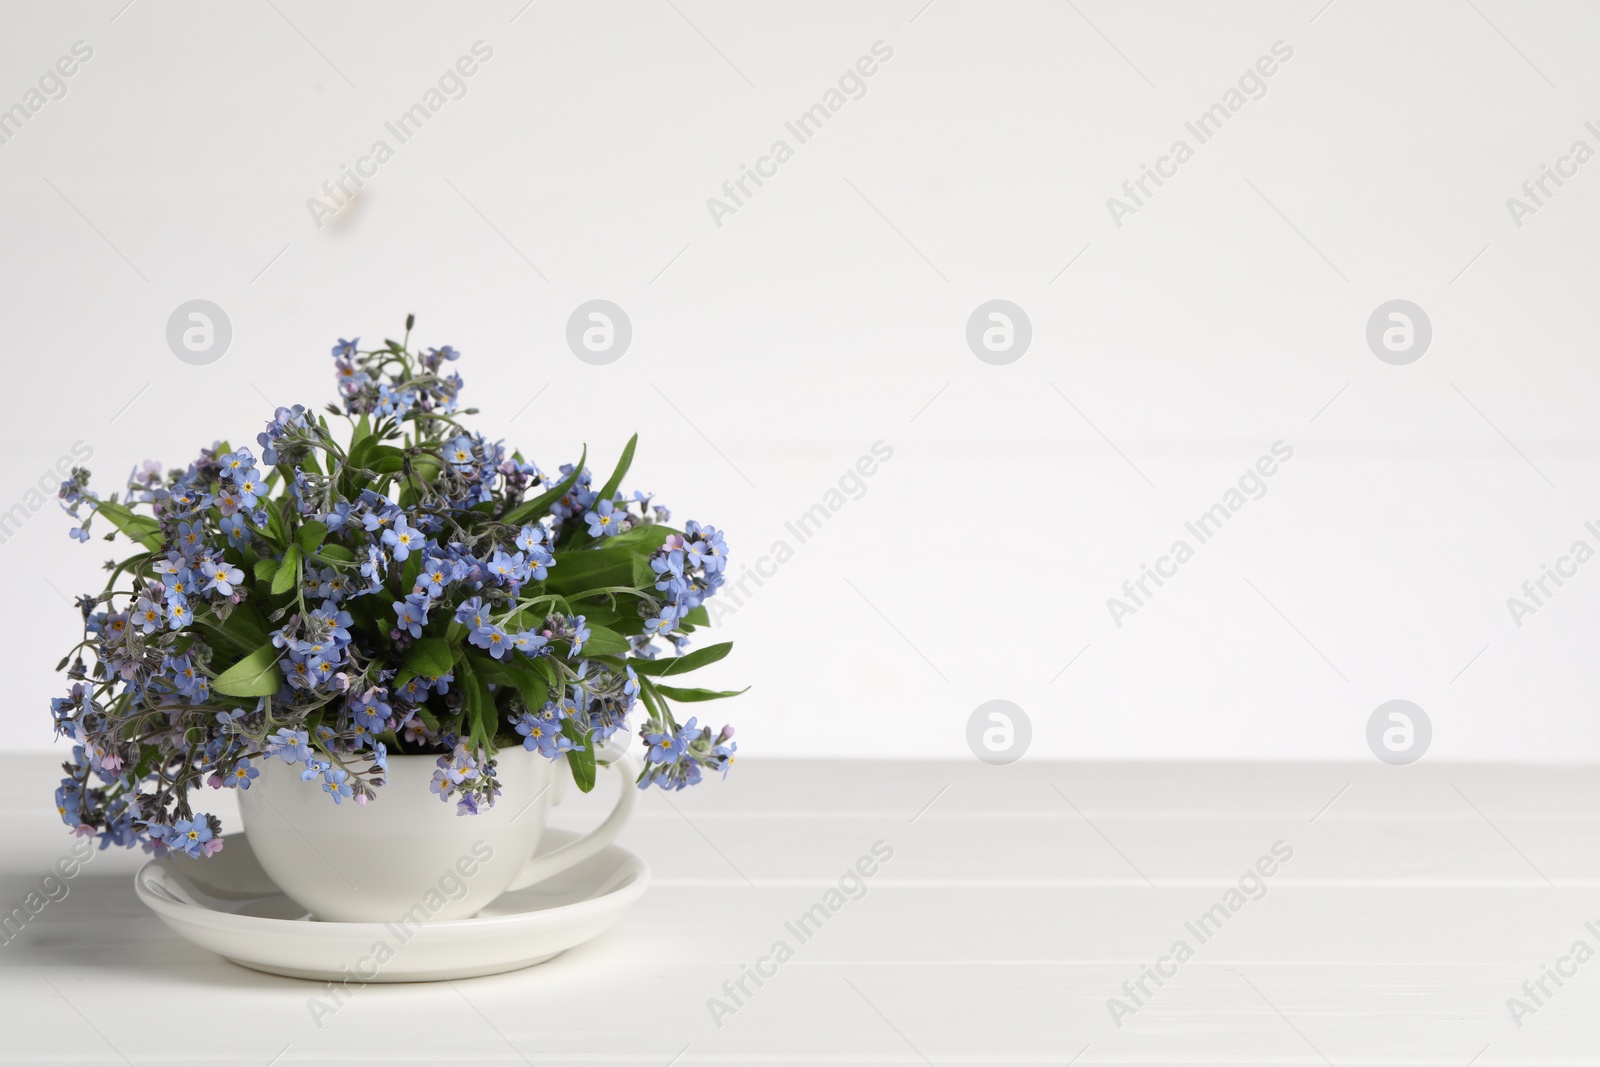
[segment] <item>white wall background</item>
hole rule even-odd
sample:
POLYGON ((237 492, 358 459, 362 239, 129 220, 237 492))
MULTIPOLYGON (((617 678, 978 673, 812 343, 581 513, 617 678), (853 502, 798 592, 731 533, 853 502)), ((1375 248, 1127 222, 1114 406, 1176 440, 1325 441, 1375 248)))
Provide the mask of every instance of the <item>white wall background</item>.
MULTIPOLYGON (((878 439, 894 447, 892 460, 722 628, 740 647, 712 680, 756 687, 726 708, 747 753, 961 756, 972 708, 998 696, 1028 709, 1035 757, 1366 759, 1365 720, 1378 702, 1404 696, 1429 710, 1435 759, 1594 760, 1600 563, 1589 564, 1519 630, 1505 601, 1599 519, 1594 338, 1600 162, 1590 163, 1518 229, 1505 201, 1600 119, 1600 10, 1590 5, 1474 2, 1150 5, 952 0, 748 5, 709 0, 432 4, 107 1, 6 8, 0 40, 0 107, 11 105, 79 39, 94 56, 0 151, 0 290, 9 412, 0 423, 0 510, 81 438, 105 490, 147 455, 180 465, 215 437, 252 438, 274 404, 331 400, 329 345, 337 335, 394 336, 408 310, 424 343, 455 343, 482 423, 552 468, 586 443, 606 467, 632 430, 643 440, 632 483, 729 532, 737 561, 753 562, 878 439), (1295 457, 1142 611, 1115 627, 1105 601, 1280 438, 1295 457), (494 56, 329 226, 316 228, 305 203, 481 39, 494 56), (1252 101, 1134 216, 1114 226, 1105 202, 1280 39, 1295 52, 1252 101), (894 58, 739 212, 716 227, 705 203, 881 39, 894 58), (562 337, 571 310, 595 296, 620 303, 634 323, 633 347, 610 367, 580 363, 562 337), (234 324, 231 350, 209 367, 181 364, 164 342, 168 314, 193 297, 217 302, 234 324), (1397 296, 1427 309, 1433 346, 1409 367, 1380 363, 1363 340, 1368 314, 1397 296), (968 314, 997 296, 1027 309, 1033 346, 1009 367, 980 363, 964 342, 968 314)), ((97 586, 106 545, 75 546, 52 502, 5 544, 0 638, 10 665, 0 748, 45 748, 52 666, 75 628, 63 595, 97 586)))

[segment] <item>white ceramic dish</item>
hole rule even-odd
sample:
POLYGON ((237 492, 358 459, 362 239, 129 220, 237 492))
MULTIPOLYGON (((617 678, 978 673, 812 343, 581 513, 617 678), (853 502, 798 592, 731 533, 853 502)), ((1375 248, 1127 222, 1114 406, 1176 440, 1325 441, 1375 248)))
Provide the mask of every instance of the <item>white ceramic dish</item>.
POLYGON ((600 774, 620 779, 613 813, 590 833, 560 849, 545 848, 542 836, 549 810, 569 780, 566 760, 553 761, 518 745, 505 748, 495 757, 504 794, 494 805, 471 817, 459 817, 454 803, 443 803, 428 787, 438 765, 434 756, 392 756, 380 798, 364 806, 350 802, 334 805, 316 782, 301 781, 300 769, 271 758, 261 761, 260 777, 237 797, 241 815, 256 860, 279 890, 323 921, 382 924, 412 912, 418 922, 462 919, 481 914, 506 891, 528 887, 601 852, 623 829, 640 791, 632 785, 641 768, 633 757, 622 754, 600 774), (439 892, 441 880, 448 882, 449 894, 439 892))
MULTIPOLYGON (((604 932, 647 890, 650 880, 649 867, 636 854, 614 844, 575 866, 530 887, 505 893, 473 918, 415 924, 318 922, 280 891, 258 864, 245 834, 229 834, 225 850, 206 860, 166 857, 146 864, 134 878, 137 895, 184 939, 251 969, 299 978, 359 984, 447 980, 501 973, 541 963, 604 932)), ((553 829, 546 832, 543 848, 552 851, 577 839, 579 835, 553 829)))

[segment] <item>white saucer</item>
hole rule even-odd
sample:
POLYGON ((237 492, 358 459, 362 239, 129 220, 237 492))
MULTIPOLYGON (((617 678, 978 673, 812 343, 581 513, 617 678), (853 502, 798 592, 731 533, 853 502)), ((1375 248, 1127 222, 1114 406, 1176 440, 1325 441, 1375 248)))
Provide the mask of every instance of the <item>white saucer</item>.
MULTIPOLYGON (((587 861, 532 887, 504 894, 475 918, 421 924, 408 929, 384 923, 328 923, 315 921, 274 885, 259 865, 244 834, 229 834, 225 850, 206 860, 166 857, 146 864, 134 878, 138 897, 181 937, 248 968, 298 978, 360 983, 434 981, 496 974, 541 963, 604 932, 645 892, 651 879, 648 865, 638 856, 614 843, 587 861)), ((540 851, 551 850, 577 837, 573 834, 549 828, 540 851)))

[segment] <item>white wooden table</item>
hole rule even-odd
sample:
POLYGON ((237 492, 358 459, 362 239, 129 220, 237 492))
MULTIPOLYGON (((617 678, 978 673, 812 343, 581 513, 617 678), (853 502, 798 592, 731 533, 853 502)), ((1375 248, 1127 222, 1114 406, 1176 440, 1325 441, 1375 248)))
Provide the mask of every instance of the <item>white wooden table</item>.
MULTIPOLYGON (((1485 766, 1147 765, 783 762, 744 759, 729 779, 668 799, 652 792, 623 841, 650 861, 657 881, 643 903, 605 937, 533 970, 449 985, 369 986, 319 1029, 306 1005, 317 986, 237 968, 175 938, 135 898, 130 881, 141 854, 103 852, 0 955, 0 1063, 522 1063, 629 1064, 1353 1064, 1600 1065, 1600 959, 1559 965, 1575 974, 1534 1003, 1523 990, 1583 942, 1600 952, 1600 770, 1485 766), (804 943, 788 928, 881 840, 894 855, 804 943), (795 952, 736 1005, 725 989, 782 940, 795 952), (1228 890, 1278 842, 1294 853, 1230 912, 1228 890), (1144 974, 1182 940, 1194 952, 1157 984, 1144 974), (1187 927, 1220 903, 1219 929, 1187 927), (1537 1008, 1514 1022, 1508 997, 1537 1008), (710 997, 737 1009, 714 1022, 710 997), (1110 997, 1135 1010, 1112 1019, 1110 997)), ((55 762, 42 756, 0 759, 0 806, 9 827, 0 857, 0 901, 9 910, 71 843, 50 804, 55 762)), ((562 809, 560 824, 582 825, 601 797, 562 809)))

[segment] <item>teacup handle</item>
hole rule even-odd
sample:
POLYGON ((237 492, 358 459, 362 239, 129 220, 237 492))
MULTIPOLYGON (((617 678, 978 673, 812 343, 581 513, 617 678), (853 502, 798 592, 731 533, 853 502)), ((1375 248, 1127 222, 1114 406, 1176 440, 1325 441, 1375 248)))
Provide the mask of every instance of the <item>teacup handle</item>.
POLYGON ((608 765, 620 776, 620 796, 613 810, 601 824, 584 836, 550 852, 531 857, 508 887, 508 891, 525 888, 563 871, 596 855, 616 838, 625 824, 635 804, 637 789, 634 782, 641 769, 636 757, 624 754, 608 765))

